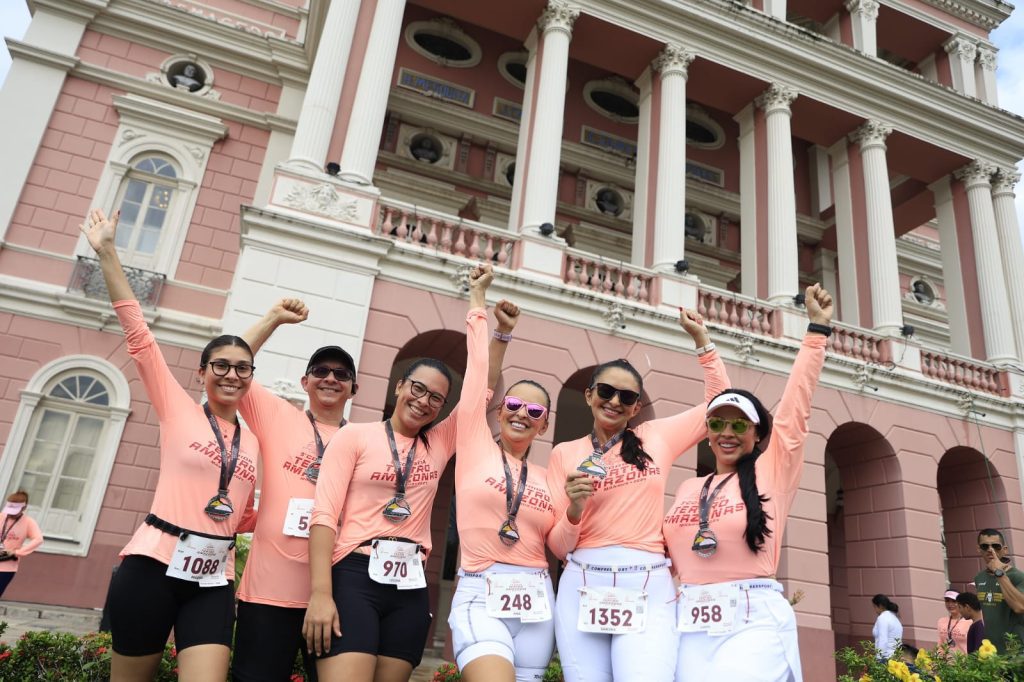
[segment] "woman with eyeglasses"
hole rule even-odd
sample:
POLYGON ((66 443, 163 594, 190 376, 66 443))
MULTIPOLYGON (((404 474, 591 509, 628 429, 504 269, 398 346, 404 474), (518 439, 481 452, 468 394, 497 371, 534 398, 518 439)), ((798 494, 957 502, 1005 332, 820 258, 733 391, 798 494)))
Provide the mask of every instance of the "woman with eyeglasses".
POLYGON ((709 679, 740 679, 751 682, 782 682, 802 679, 794 612, 775 579, 786 521, 801 479, 811 401, 824 361, 833 307, 832 296, 817 284, 806 289, 805 302, 809 325, 773 419, 753 393, 732 388, 714 397, 707 409, 708 441, 716 463, 715 473, 683 482, 677 490, 674 504, 665 519, 665 538, 680 585, 676 623, 681 633, 676 682, 703 682, 709 679))
MULTIPOLYGON (((706 402, 671 417, 648 421, 633 429, 627 423, 639 413, 644 380, 631 363, 620 358, 597 366, 584 395, 595 420, 590 435, 555 446, 548 466, 548 483, 557 515, 579 526, 578 544, 567 558, 556 601, 556 641, 566 682, 601 680, 672 680, 678 640, 674 627, 674 586, 665 552, 662 524, 666 483, 672 462, 703 439, 706 402)), ((730 385, 726 372, 699 314, 680 309, 679 325, 693 338, 704 374, 706 401, 730 385)))
MULTIPOLYGON (((308 650, 318 655, 317 671, 320 682, 395 682, 407 680, 422 658, 431 620, 424 568, 431 546, 430 519, 438 482, 455 449, 459 406, 441 423, 433 424, 449 397, 452 379, 449 369, 442 362, 425 357, 412 363, 394 388, 396 399, 393 415, 383 422, 347 425, 327 445, 316 488, 309 543, 311 590, 303 628, 308 650)), ((507 343, 493 339, 490 360, 500 369, 507 343)))
MULTIPOLYGON (((531 445, 549 426, 550 394, 537 382, 527 379, 516 382, 506 391, 497 414, 498 434, 495 438, 487 419, 488 375, 493 375, 492 384, 496 384, 501 365, 488 364, 485 292, 493 277, 489 264, 474 269, 470 275, 470 309, 467 319, 467 369, 462 388, 459 411, 455 478, 461 561, 460 576, 449 617, 455 656, 463 679, 469 682, 517 682, 542 679, 554 648, 553 593, 545 550, 547 542, 562 557, 574 543, 579 530, 562 515, 560 524, 550 501, 545 469, 529 459, 531 445)), ((507 343, 519 313, 518 308, 504 299, 494 307, 498 325, 493 337, 507 343)))
POLYGON ((125 335, 127 348, 160 424, 160 470, 150 512, 121 553, 122 562, 111 583, 107 601, 113 641, 112 680, 140 680, 154 677, 170 632, 174 631, 180 678, 192 680, 223 680, 227 676, 234 621, 234 537, 253 504, 258 444, 254 436, 240 424, 236 414, 237 405, 248 389, 254 372, 252 351, 241 337, 223 335, 212 340, 202 351, 197 377, 208 400, 199 406, 173 375, 146 322, 119 261, 115 240, 118 212, 110 220, 96 208, 81 227, 89 243, 96 252, 113 306, 125 335))

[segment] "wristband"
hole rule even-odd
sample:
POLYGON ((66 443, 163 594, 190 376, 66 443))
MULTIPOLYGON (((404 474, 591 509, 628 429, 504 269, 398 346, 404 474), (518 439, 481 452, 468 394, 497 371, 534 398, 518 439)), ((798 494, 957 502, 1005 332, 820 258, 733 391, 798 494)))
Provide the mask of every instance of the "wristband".
POLYGON ((701 347, 695 349, 698 356, 702 356, 715 350, 716 346, 714 342, 709 342, 708 344, 701 347))
POLYGON ((503 333, 495 329, 493 333, 493 338, 506 343, 510 342, 512 339, 512 333, 503 333))
POLYGON ((816 323, 808 323, 807 332, 812 333, 816 333, 821 334, 827 337, 831 336, 833 330, 830 326, 816 323))

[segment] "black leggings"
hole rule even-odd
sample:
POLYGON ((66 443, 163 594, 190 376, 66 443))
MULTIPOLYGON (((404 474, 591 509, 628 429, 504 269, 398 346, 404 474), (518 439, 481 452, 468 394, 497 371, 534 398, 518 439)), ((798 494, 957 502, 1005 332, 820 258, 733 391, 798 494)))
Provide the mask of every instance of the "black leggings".
POLYGON ((308 653, 302 630, 306 610, 302 608, 289 608, 243 601, 238 601, 237 620, 232 668, 232 679, 236 682, 278 682, 290 679, 297 653, 301 653, 306 671, 305 682, 317 682, 315 657, 308 653))

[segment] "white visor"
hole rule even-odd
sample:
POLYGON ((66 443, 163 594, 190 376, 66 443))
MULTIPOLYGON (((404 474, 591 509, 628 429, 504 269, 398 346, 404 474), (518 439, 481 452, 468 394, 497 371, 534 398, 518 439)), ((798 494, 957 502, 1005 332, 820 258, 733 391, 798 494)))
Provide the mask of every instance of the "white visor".
POLYGON ((733 393, 724 393, 715 398, 708 406, 707 413, 709 416, 715 411, 723 407, 730 406, 740 409, 754 425, 758 425, 760 421, 757 410, 752 402, 747 398, 739 394, 733 393))

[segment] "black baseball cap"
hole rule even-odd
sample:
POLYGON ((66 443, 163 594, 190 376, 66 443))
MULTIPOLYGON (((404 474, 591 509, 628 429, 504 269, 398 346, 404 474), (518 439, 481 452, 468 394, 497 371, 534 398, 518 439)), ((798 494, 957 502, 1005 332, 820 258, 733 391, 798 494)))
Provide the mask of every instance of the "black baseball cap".
POLYGON ((352 372, 353 376, 357 375, 354 361, 351 355, 339 346, 325 346, 318 349, 311 355, 306 368, 306 373, 315 365, 326 360, 335 360, 339 361, 352 372))

